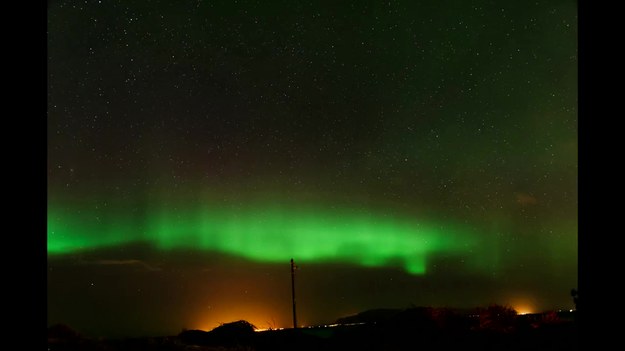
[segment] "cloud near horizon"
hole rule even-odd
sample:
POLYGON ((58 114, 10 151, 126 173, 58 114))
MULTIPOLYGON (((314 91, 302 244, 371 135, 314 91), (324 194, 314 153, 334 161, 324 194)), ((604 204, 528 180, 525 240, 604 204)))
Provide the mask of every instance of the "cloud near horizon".
POLYGON ((158 267, 155 267, 141 260, 134 259, 116 260, 109 260, 103 259, 105 260, 87 261, 83 262, 87 264, 102 265, 138 265, 150 271, 161 271, 162 269, 158 267))

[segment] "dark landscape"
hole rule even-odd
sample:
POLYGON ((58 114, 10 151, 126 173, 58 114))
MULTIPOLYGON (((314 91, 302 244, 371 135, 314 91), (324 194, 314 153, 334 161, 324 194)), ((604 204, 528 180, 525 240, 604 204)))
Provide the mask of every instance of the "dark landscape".
POLYGON ((244 320, 226 323, 210 331, 185 330, 174 336, 116 339, 93 339, 81 336, 67 325, 56 325, 48 328, 48 350, 59 350, 250 350, 401 350, 430 349, 457 350, 463 349, 496 350, 577 350, 579 341, 575 311, 552 311, 541 313, 518 315, 511 307, 492 305, 485 308, 459 310, 444 308, 412 307, 405 309, 383 309, 366 311, 350 317, 337 320, 336 324, 319 326, 257 331, 255 326, 244 320))

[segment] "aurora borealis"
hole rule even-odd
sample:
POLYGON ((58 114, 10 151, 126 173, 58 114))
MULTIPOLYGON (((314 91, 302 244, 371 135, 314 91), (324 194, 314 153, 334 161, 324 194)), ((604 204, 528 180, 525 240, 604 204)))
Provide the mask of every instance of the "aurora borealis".
POLYGON ((577 286, 577 10, 575 2, 439 1, 200 1, 129 0, 75 1, 63 0, 48 2, 48 120, 47 237, 48 269, 48 323, 65 323, 90 336, 175 334, 183 328, 210 329, 224 322, 245 319, 262 328, 290 325, 289 259, 298 263, 298 319, 305 324, 324 323, 368 309, 416 305, 470 307, 496 302, 527 311, 573 307, 568 291, 577 286))
POLYGON ((133 226, 119 214, 113 216, 110 220, 82 213, 74 219, 49 213, 48 253, 53 254, 70 253, 92 248, 127 244, 136 241, 150 242, 162 250, 177 248, 194 248, 210 251, 217 251, 240 256, 261 262, 279 263, 283 261, 285 251, 305 262, 341 261, 357 263, 367 266, 382 266, 395 259, 400 259, 407 271, 414 274, 424 274, 426 269, 426 257, 431 252, 461 252, 475 249, 475 240, 463 234, 461 228, 408 221, 366 213, 350 213, 342 209, 330 211, 321 208, 298 211, 260 205, 250 210, 225 211, 220 208, 208 208, 181 214, 171 209, 165 210, 143 228, 133 226), (139 232, 147 233, 143 236, 132 236, 139 232))

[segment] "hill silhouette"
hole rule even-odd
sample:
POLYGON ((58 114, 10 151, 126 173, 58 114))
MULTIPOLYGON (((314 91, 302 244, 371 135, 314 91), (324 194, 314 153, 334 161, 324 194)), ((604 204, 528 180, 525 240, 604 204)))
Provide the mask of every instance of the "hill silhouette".
POLYGON ((573 351, 578 349, 578 329, 573 313, 553 311, 528 315, 519 315, 509 306, 492 305, 485 307, 463 310, 446 308, 414 307, 403 309, 374 309, 338 319, 334 325, 260 331, 252 324, 244 320, 225 323, 210 331, 194 330, 185 330, 174 336, 117 340, 93 340, 82 336, 69 326, 60 324, 50 327, 48 331, 48 346, 50 351, 89 350, 197 350, 201 351, 216 350, 278 351, 319 350, 400 350, 431 349, 454 350, 458 349, 549 350, 573 351))
POLYGON ((243 320, 233 322, 225 323, 215 328, 209 332, 198 330, 190 330, 181 332, 177 337, 184 343, 194 345, 227 346, 229 347, 238 346, 247 346, 252 344, 256 328, 253 324, 243 320))

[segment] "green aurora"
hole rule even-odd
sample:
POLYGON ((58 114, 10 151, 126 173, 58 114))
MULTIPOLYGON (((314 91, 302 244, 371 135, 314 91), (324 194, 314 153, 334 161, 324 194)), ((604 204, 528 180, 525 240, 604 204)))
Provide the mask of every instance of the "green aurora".
POLYGON ((341 262, 377 267, 400 263, 410 274, 425 274, 428 257, 435 253, 466 253, 475 248, 478 242, 475 235, 462 226, 423 221, 385 214, 377 214, 370 211, 289 208, 272 204, 259 204, 234 211, 205 206, 183 210, 161 209, 148 214, 145 221, 140 221, 127 216, 105 216, 101 214, 79 212, 73 213, 51 210, 48 217, 48 254, 57 255, 136 242, 149 242, 162 251, 181 248, 214 251, 234 255, 261 262, 279 263, 293 257, 306 262, 341 262))

